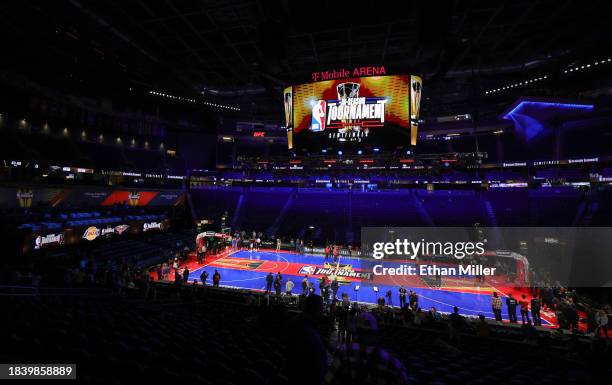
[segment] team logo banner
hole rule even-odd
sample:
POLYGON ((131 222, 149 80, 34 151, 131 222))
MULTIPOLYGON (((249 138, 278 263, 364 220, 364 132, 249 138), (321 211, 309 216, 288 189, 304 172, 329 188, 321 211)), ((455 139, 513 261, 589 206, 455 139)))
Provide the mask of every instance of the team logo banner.
POLYGON ((88 241, 92 241, 99 237, 100 235, 100 229, 94 226, 89 226, 85 231, 82 238, 87 240, 88 241))

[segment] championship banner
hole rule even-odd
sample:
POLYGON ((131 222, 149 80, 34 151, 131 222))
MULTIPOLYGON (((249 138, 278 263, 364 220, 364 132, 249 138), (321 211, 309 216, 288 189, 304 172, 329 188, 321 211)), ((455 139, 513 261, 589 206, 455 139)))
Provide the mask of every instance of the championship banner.
POLYGON ((293 129, 292 131, 293 125, 293 94, 292 87, 290 86, 285 88, 283 94, 284 106, 285 126, 287 130, 288 140, 288 148, 291 149, 293 148, 293 129))
POLYGON ((422 78, 415 76, 411 76, 410 93, 410 115, 411 137, 411 145, 415 146, 417 141, 419 118, 421 96, 422 84, 422 78))

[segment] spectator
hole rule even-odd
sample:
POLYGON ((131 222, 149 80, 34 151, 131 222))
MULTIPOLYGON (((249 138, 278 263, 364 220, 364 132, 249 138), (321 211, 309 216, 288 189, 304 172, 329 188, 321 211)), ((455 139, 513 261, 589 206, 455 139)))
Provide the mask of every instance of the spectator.
POLYGON ((386 295, 388 306, 393 306, 392 303, 392 291, 390 290, 389 289, 386 293, 386 295))
POLYGON ((208 275, 208 274, 205 270, 201 273, 200 277, 200 281, 201 281, 203 286, 205 286, 207 281, 208 275))
POLYGON ((338 277, 334 277, 331 283, 331 287, 333 299, 336 299, 337 297, 337 293, 339 289, 339 284, 337 278, 338 277))
POLYGON ((418 294, 415 292, 411 290, 410 289, 409 296, 409 300, 410 308, 415 312, 418 306, 418 294))
POLYGON ((440 313, 439 313, 435 307, 431 307, 427 314, 427 319, 429 323, 435 323, 440 321, 441 317, 440 313))
POLYGON ((494 292, 493 294, 492 301, 492 307, 495 319, 500 322, 502 321, 502 302, 497 293, 498 292, 494 292))
POLYGON ((404 308, 404 307, 406 303, 406 293, 407 293, 406 289, 402 286, 400 286, 399 291, 399 303, 400 308, 404 308))
POLYGON ((540 312, 541 302, 539 298, 535 297, 534 296, 531 300, 531 310, 533 321, 534 326, 542 326, 540 312))
POLYGON ((408 384, 409 380, 406 370, 399 360, 379 346, 377 333, 378 329, 376 320, 370 313, 363 313, 358 320, 356 337, 358 341, 350 344, 343 344, 336 352, 324 379, 324 384, 408 384))
POLYGON ((506 304, 508 308, 508 313, 509 319, 511 323, 517 323, 517 313, 516 315, 517 302, 515 298, 513 297, 511 293, 510 293, 506 300, 506 304))
POLYGON ((183 279, 186 284, 188 283, 189 279, 189 274, 190 274, 189 270, 187 266, 186 265, 183 271, 183 279))
POLYGON ((461 333, 465 325, 464 317, 460 315, 458 307, 455 306, 453 309, 453 313, 449 316, 449 339, 452 341, 459 342, 461 333))
POLYGON ((525 294, 522 294, 521 299, 519 302, 521 315, 522 319, 522 324, 526 324, 526 321, 530 322, 529 314, 529 310, 528 305, 529 307, 529 301, 527 301, 526 296, 525 294))
POLYGON ((213 287, 219 287, 219 283, 220 283, 221 276, 217 270, 215 270, 215 272, 213 276, 213 287))
POLYGON ((309 286, 308 281, 308 277, 306 274, 302 280, 302 284, 301 282, 302 288, 302 293, 304 296, 308 295, 308 288, 309 286))
POLYGON ((480 316, 479 314, 479 321, 477 322, 476 329, 476 335, 481 338, 488 338, 490 335, 490 331, 489 326, 485 319, 485 316, 481 314, 480 316))
POLYGON ((271 272, 270 271, 266 277, 266 289, 265 293, 267 294, 267 293, 271 292, 274 280, 274 278, 271 272))
POLYGON ((608 339, 608 318, 606 313, 602 310, 598 310, 595 316, 595 321, 596 327, 595 332, 595 336, 599 336, 601 331, 601 334, 602 332, 604 338, 608 339))
POLYGON ((293 281, 289 278, 286 283, 286 293, 289 297, 290 296, 292 295, 292 291, 294 287, 294 285, 293 281))
POLYGON ((282 283, 280 273, 275 277, 274 282, 274 289, 277 297, 281 295, 282 283))

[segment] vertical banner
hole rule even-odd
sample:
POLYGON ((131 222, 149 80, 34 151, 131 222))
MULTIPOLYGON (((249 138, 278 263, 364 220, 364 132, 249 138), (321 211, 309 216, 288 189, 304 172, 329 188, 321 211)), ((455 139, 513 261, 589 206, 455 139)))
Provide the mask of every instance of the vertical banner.
POLYGON ((292 150, 293 144, 292 136, 293 120, 293 98, 292 85, 284 89, 283 95, 284 103, 285 125, 287 130, 288 142, 288 148, 292 150))
POLYGON ((422 78, 417 76, 411 75, 410 94, 410 115, 411 137, 411 145, 415 146, 417 141, 419 118, 420 103, 421 99, 422 82, 422 78))

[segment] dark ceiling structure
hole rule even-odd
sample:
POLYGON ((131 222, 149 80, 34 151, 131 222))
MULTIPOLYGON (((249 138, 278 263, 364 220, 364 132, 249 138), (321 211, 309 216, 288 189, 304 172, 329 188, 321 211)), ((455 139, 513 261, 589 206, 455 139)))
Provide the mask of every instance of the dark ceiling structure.
POLYGON ((0 21, 5 57, 1 67, 77 93, 122 98, 157 90, 185 97, 241 106, 240 113, 261 119, 281 119, 281 88, 286 85, 309 81, 311 72, 331 69, 384 65, 388 72, 418 74, 424 77, 423 116, 469 113, 483 117, 494 116, 519 95, 552 96, 575 95, 594 79, 563 76, 566 69, 610 54, 609 24, 604 1, 538 0, 486 1, 447 0, 439 1, 328 2, 277 0, 162 0, 48 1, 5 1, 0 7, 0 21), (545 75, 547 79, 503 92, 484 92, 545 75))

